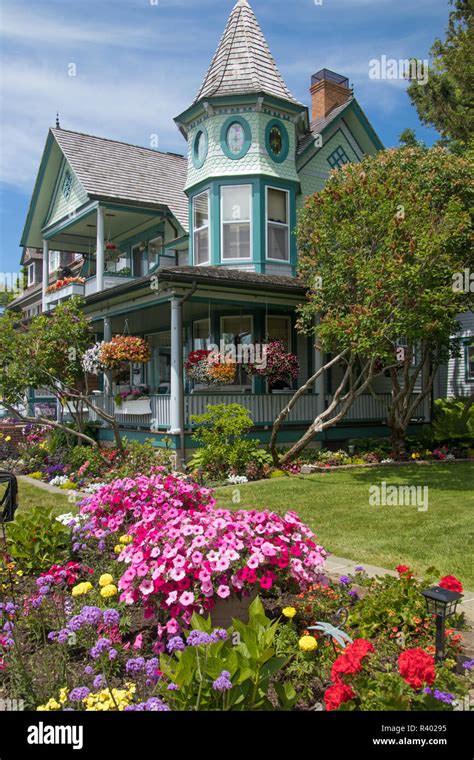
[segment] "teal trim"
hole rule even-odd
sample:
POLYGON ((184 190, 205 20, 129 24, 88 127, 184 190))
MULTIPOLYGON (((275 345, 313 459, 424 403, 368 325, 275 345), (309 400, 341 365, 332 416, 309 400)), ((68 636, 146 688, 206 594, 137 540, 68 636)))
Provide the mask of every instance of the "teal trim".
POLYGON ((282 118, 291 119, 291 115, 298 114, 304 111, 306 116, 306 122, 309 123, 308 110, 303 104, 294 103, 262 92, 248 95, 238 95, 209 97, 192 105, 176 117, 173 121, 178 125, 187 126, 206 114, 203 104, 204 100, 212 106, 222 107, 231 106, 238 108, 245 105, 256 105, 258 99, 263 97, 265 106, 281 111, 282 118))
POLYGON ((55 200, 58 192, 60 180, 63 174, 65 165, 68 163, 63 155, 62 159, 57 177, 46 215, 41 226, 43 229, 46 225, 46 222, 50 217, 55 200))
POLYGON ((370 123, 367 117, 355 99, 350 102, 350 108, 358 119, 360 121, 361 125, 369 135, 370 138, 375 145, 378 150, 384 150, 385 147, 373 128, 370 123))
POLYGON ((209 194, 209 232, 210 260, 207 265, 211 265, 213 260, 213 254, 216 249, 214 237, 214 230, 212 224, 212 220, 215 215, 215 210, 214 206, 215 200, 213 197, 213 189, 209 182, 199 184, 199 190, 195 190, 189 197, 189 265, 194 266, 194 229, 193 208, 194 198, 207 191, 209 194))
POLYGON ((97 201, 89 201, 89 202, 75 210, 74 216, 70 216, 64 217, 56 222, 51 227, 44 227, 41 231, 44 239, 49 239, 73 226, 81 219, 85 218, 96 211, 99 204, 97 201))
POLYGON ((41 189, 44 176, 47 166, 51 151, 55 142, 52 132, 49 130, 40 165, 28 211, 24 229, 21 237, 20 246, 27 246, 28 244, 27 239, 31 226, 39 194, 41 189))
POLYGON ((210 253, 211 265, 220 265, 220 189, 217 183, 212 183, 210 189, 210 218, 209 222, 210 226, 209 233, 209 239, 211 248, 210 253))
POLYGON ((205 126, 200 126, 197 131, 193 141, 192 156, 193 164, 196 169, 200 169, 204 164, 207 158, 209 141, 208 134, 207 130, 205 126), (205 144, 203 159, 199 159, 197 151, 198 141, 202 134, 204 138, 205 144))
POLYGON ((238 160, 244 157, 247 153, 250 147, 252 139, 251 129, 247 120, 238 115, 233 115, 228 118, 221 127, 220 142, 221 148, 224 154, 231 160, 238 160), (239 153, 232 153, 227 144, 227 137, 229 129, 235 123, 241 125, 244 131, 244 141, 243 146, 239 153))
POLYGON ((282 163, 287 159, 289 151, 289 146, 290 144, 288 132, 282 121, 274 119, 269 121, 266 127, 265 134, 265 144, 268 154, 275 163, 282 163), (280 132, 282 140, 282 149, 280 154, 275 154, 271 147, 270 138, 271 130, 277 128, 280 132))

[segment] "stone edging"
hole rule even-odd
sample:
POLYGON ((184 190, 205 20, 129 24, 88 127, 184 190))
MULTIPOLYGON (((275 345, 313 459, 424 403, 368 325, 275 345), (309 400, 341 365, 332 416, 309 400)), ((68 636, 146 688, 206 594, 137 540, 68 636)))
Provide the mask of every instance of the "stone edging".
POLYGON ((415 460, 384 463, 380 462, 374 463, 352 464, 342 465, 331 465, 326 467, 312 464, 302 465, 300 474, 311 474, 314 472, 325 472, 339 470, 347 470, 363 468, 386 467, 395 467, 411 465, 428 466, 438 464, 451 464, 474 461, 474 457, 469 457, 464 459, 440 460, 415 460))

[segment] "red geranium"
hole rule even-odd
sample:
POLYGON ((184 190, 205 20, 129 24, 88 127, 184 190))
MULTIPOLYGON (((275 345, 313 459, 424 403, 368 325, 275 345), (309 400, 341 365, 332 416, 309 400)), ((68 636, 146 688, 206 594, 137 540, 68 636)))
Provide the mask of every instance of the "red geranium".
POLYGON ((447 590, 456 592, 461 593, 463 592, 463 587, 460 581, 456 577, 451 575, 447 575, 442 578, 439 583, 439 586, 447 590))
POLYGON ((364 639, 357 639, 346 647, 345 651, 334 661, 331 671, 331 677, 334 682, 339 682, 341 675, 348 674, 355 674, 361 670, 362 663, 362 659, 370 653, 375 651, 373 645, 368 641, 364 639))
POLYGON ((351 687, 341 682, 338 682, 327 689, 324 695, 325 706, 327 711, 335 710, 339 708, 341 704, 350 700, 356 696, 351 687))
POLYGON ((435 667, 435 661, 433 657, 420 648, 413 648, 405 651, 401 653, 398 659, 398 664, 399 672, 403 679, 414 689, 419 689, 425 684, 429 686, 433 684, 436 676, 435 667))
POLYGON ((402 575, 411 574, 412 572, 408 566, 403 565, 399 565, 395 568, 399 575, 402 575))

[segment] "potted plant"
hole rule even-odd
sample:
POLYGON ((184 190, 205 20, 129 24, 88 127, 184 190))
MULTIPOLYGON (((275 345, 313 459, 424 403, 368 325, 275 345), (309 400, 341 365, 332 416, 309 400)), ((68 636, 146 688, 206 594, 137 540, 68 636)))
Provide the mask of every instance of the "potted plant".
POLYGON ((295 354, 286 351, 285 347, 282 341, 278 340, 270 340, 264 347, 264 357, 261 364, 247 364, 246 371, 251 375, 255 375, 263 378, 267 381, 270 393, 286 392, 285 388, 290 390, 292 381, 298 377, 300 367, 298 358, 295 354))
POLYGON ((232 384, 235 378, 236 366, 235 362, 226 358, 220 354, 206 350, 197 350, 189 353, 185 366, 186 373, 188 378, 199 384, 218 386, 232 384))

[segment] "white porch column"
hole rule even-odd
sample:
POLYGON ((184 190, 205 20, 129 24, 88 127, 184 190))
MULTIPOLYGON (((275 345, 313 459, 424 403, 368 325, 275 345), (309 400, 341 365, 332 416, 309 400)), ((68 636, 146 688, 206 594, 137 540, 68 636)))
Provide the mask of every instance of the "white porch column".
POLYGON ((99 205, 97 209, 97 228, 96 251, 96 292, 103 291, 105 262, 104 247, 104 208, 99 205))
POLYGON ((42 281, 42 312, 46 312, 46 292, 49 282, 49 244, 47 239, 43 239, 43 258, 42 281))
POLYGON ((171 366, 170 389, 170 433, 175 434, 179 434, 183 428, 182 409, 180 403, 180 396, 182 392, 183 374, 183 359, 182 355, 183 351, 182 338, 182 306, 180 298, 173 298, 171 301, 171 366))
MULTIPOLYGON (((112 396, 112 372, 107 370, 104 374, 104 396, 112 396)), ((103 321, 104 327, 104 341, 109 342, 112 337, 112 333, 111 322, 110 318, 105 317, 103 321)))

